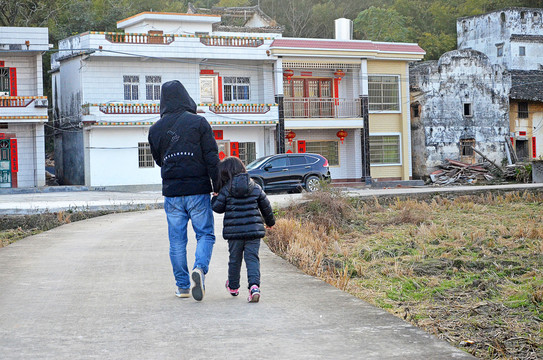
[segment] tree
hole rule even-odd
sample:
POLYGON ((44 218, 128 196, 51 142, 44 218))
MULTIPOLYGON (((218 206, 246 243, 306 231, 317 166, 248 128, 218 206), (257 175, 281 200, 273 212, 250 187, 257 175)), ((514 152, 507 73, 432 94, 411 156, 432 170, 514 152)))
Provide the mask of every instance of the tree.
POLYGON ((19 26, 23 27, 34 26, 46 26, 49 19, 57 13, 58 7, 55 0, 4 0, 0 2, 0 26, 19 26))
POLYGON ((446 52, 456 49, 456 34, 454 35, 442 33, 437 35, 429 33, 423 33, 418 40, 418 45, 426 51, 425 60, 436 60, 440 58, 440 56, 446 52))
POLYGON ((354 32, 358 39, 362 39, 376 41, 405 42, 409 41, 409 32, 406 25, 406 18, 398 13, 396 10, 379 8, 373 6, 368 9, 361 12, 354 21, 354 32))

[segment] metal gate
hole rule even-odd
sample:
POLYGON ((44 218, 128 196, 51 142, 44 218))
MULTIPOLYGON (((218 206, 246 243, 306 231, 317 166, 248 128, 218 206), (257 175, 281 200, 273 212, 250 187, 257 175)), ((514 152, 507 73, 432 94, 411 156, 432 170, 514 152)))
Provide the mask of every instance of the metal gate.
POLYGON ((11 188, 11 175, 10 140, 8 139, 2 139, 0 142, 0 188, 11 188))

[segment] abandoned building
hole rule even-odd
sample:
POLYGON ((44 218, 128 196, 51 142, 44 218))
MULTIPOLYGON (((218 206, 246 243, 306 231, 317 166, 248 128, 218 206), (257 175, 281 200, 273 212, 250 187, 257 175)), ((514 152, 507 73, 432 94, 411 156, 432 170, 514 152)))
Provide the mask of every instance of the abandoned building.
POLYGON ((457 41, 458 49, 473 49, 485 53, 493 64, 500 64, 511 73, 510 105, 509 109, 510 125, 510 135, 518 160, 527 160, 543 156, 543 22, 543 8, 508 8, 481 15, 457 19, 457 41))
POLYGON ((500 163, 505 157, 505 138, 508 133, 509 121, 508 117, 510 80, 506 71, 501 65, 493 65, 485 54, 474 50, 456 50, 446 53, 437 61, 427 61, 411 67, 410 72, 412 146, 413 152, 413 177, 424 178, 446 159, 451 159, 473 164, 477 161, 473 148, 478 150, 491 160, 500 163))
POLYGON ((457 22, 457 50, 446 53, 438 60, 412 65, 410 72, 412 145, 413 149, 413 177, 425 178, 447 158, 472 163, 480 158, 472 151, 473 147, 498 164, 507 158, 507 137, 511 140, 514 152, 508 156, 524 161, 543 156, 543 141, 537 141, 543 137, 543 55, 543 9, 509 8, 481 15, 459 18, 457 22))

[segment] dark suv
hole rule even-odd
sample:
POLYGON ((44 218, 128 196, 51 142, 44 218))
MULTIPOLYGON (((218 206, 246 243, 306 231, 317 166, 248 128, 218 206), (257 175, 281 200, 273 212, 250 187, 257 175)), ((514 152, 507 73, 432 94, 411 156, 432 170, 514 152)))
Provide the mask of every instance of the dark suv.
POLYGON ((327 159, 318 154, 306 153, 297 153, 295 154, 278 154, 260 158, 248 164, 246 168, 252 179, 262 187, 265 191, 276 190, 301 190, 302 187, 311 192, 319 189, 319 180, 331 181, 331 178, 327 159))

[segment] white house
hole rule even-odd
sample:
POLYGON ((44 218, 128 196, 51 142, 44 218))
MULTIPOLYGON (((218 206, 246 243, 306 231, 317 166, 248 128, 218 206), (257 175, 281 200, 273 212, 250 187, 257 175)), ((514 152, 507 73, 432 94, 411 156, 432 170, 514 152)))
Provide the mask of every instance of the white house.
POLYGON ((59 110, 55 122, 59 129, 55 138, 56 175, 63 184, 82 184, 93 187, 160 184, 159 170, 153 163, 147 142, 148 129, 159 117, 160 84, 170 80, 180 80, 199 105, 198 112, 208 120, 213 128, 221 156, 238 156, 246 163, 259 157, 280 152, 318 151, 328 157, 334 181, 358 181, 369 178, 369 149, 375 150, 371 171, 375 178, 408 180, 410 177, 408 62, 422 59, 424 51, 415 44, 374 43, 370 41, 305 39, 284 39, 275 26, 255 29, 255 24, 266 25, 262 15, 247 28, 235 29, 219 25, 222 17, 216 14, 178 14, 145 12, 118 22, 119 33, 89 32, 68 38, 59 43, 59 52, 53 60, 53 81, 54 107, 59 110), (364 114, 371 114, 369 123, 364 127, 364 114))
POLYGON ((48 119, 47 109, 48 105, 47 99, 43 94, 42 57, 43 52, 49 49, 47 28, 0 27, 0 188, 16 188, 37 187, 45 185, 45 159, 44 124, 48 119))

